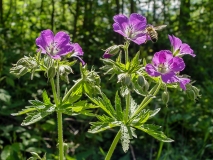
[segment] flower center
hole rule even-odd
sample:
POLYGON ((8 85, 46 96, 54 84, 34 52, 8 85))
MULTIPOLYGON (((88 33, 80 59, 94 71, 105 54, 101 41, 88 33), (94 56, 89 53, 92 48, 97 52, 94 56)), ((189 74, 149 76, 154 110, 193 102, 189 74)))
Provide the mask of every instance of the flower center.
POLYGON ((48 53, 49 54, 54 56, 55 55, 60 51, 58 47, 57 48, 57 43, 55 42, 51 42, 49 46, 47 46, 46 50, 48 53))
POLYGON ((170 70, 169 69, 168 65, 167 65, 163 63, 159 65, 158 68, 158 72, 162 73, 166 73, 170 70))
POLYGON ((134 38, 136 35, 136 33, 134 29, 133 25, 130 24, 126 29, 126 34, 128 38, 134 38))

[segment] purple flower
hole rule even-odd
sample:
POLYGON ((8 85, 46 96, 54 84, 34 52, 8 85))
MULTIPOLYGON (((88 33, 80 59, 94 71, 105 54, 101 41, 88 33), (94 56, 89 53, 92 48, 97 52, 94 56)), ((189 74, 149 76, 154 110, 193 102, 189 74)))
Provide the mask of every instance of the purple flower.
POLYGON ((140 15, 136 13, 132 13, 129 18, 129 19, 124 15, 120 14, 113 17, 114 21, 113 27, 114 31, 120 34, 129 40, 133 41, 134 42, 139 45, 145 42, 146 42, 147 37, 145 33, 140 32, 146 28, 146 24, 147 22, 145 17, 140 15))
POLYGON ((185 64, 182 58, 178 57, 173 57, 172 53, 168 50, 161 50, 163 51, 156 52, 152 60, 152 64, 147 64, 145 68, 146 72, 151 76, 156 77, 161 76, 163 82, 168 83, 173 83, 178 82, 180 83, 180 87, 185 90, 186 89, 185 86, 190 80, 186 78, 179 78, 177 75, 177 73, 181 71, 185 68, 185 64))
POLYGON ((69 35, 62 31, 59 32, 54 36, 53 32, 49 29, 42 31, 40 35, 36 40, 36 44, 39 48, 41 51, 41 53, 47 54, 53 58, 54 59, 61 59, 61 56, 63 56, 67 54, 73 50, 73 47, 71 46, 70 39, 69 35))
POLYGON ((172 35, 173 36, 168 35, 172 46, 173 48, 173 53, 175 56, 184 55, 188 54, 194 57, 196 56, 193 52, 193 51, 188 44, 184 43, 182 43, 182 41, 178 38, 172 35))
POLYGON ((73 48, 71 57, 75 57, 79 59, 81 61, 82 65, 85 65, 85 63, 81 58, 80 56, 83 56, 84 53, 82 49, 78 43, 74 43, 70 45, 73 47, 73 48))

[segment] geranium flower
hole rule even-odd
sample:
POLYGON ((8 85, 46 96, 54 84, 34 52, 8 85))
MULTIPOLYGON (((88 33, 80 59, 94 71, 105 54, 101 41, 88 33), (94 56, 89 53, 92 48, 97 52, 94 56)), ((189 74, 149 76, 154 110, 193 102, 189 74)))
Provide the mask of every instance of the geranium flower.
POLYGON ((78 43, 74 43, 70 45, 73 47, 73 48, 71 57, 75 57, 79 59, 81 61, 82 65, 85 65, 85 62, 81 59, 81 55, 82 57, 84 53, 82 49, 78 43))
POLYGON ((188 78, 179 78, 177 75, 177 73, 181 71, 185 68, 185 64, 182 58, 178 57, 173 57, 172 53, 168 50, 161 50, 163 51, 156 52, 152 60, 152 64, 147 64, 145 68, 146 72, 151 76, 156 77, 161 76, 162 81, 166 83, 171 83, 180 82, 180 87, 185 90, 186 89, 185 86, 191 80, 185 80, 188 78))
POLYGON ((113 27, 114 31, 120 34, 129 40, 133 41, 134 42, 139 45, 145 42, 146 42, 147 38, 146 34, 140 32, 146 28, 146 24, 147 22, 145 17, 140 15, 136 13, 132 13, 129 18, 129 19, 124 15, 120 14, 113 17, 114 21, 113 27))
POLYGON ((67 54, 73 50, 73 47, 70 42, 70 38, 68 34, 62 31, 59 32, 54 36, 53 32, 49 29, 42 31, 40 35, 36 40, 36 44, 39 48, 41 51, 41 53, 47 54, 54 59, 61 59, 61 56, 63 56, 67 54))
POLYGON ((175 57, 176 56, 184 55, 188 54, 194 57, 196 56, 193 52, 193 51, 188 44, 184 43, 182 43, 182 41, 178 38, 172 35, 173 36, 168 35, 172 46, 172 50, 175 57))

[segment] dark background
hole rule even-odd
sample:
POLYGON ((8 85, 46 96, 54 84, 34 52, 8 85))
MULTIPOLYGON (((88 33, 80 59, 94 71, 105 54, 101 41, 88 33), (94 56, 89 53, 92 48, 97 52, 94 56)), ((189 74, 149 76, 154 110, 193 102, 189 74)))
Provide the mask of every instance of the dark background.
MULTIPOLYGON (((167 28, 159 32, 159 39, 157 43, 148 42, 140 46, 132 44, 130 45, 132 57, 140 49, 141 57, 149 59, 155 52, 164 49, 170 49, 170 43, 168 38, 168 34, 177 36, 184 42, 190 45, 196 55, 195 59, 188 55, 184 57, 186 68, 182 74, 186 74, 190 75, 192 80, 196 82, 193 84, 200 89, 202 97, 195 102, 191 101, 184 92, 177 92, 170 91, 170 101, 167 107, 159 101, 150 104, 150 107, 157 106, 161 106, 162 108, 159 114, 151 122, 160 125, 167 136, 175 140, 173 143, 164 143, 160 159, 165 160, 213 160, 213 154, 212 121, 213 113, 213 73, 212 66, 213 60, 212 56, 213 52, 213 0, 207 0, 92 0, 0 0, 0 154, 1 160, 24 160, 30 157, 29 152, 33 151, 42 155, 47 152, 47 159, 57 159, 57 128, 55 119, 57 115, 52 115, 37 123, 29 126, 20 126, 24 116, 16 117, 10 115, 29 105, 28 99, 41 99, 41 94, 43 89, 50 90, 49 82, 37 73, 32 81, 29 74, 18 79, 9 73, 9 70, 12 66, 19 59, 25 55, 36 53, 36 49, 35 40, 39 35, 41 31, 49 28, 55 33, 62 30, 69 33, 73 42, 79 43, 82 47, 85 53, 83 59, 88 65, 89 70, 94 65, 103 80, 101 86, 104 92, 113 101, 117 87, 116 79, 109 81, 109 76, 104 76, 99 68, 103 65, 100 59, 104 53, 103 49, 107 48, 113 44, 123 44, 123 38, 112 30, 113 15, 120 13, 127 15, 134 12, 141 14, 147 17, 148 23, 156 25, 167 24, 167 28)), ((91 134, 87 133, 89 126, 89 121, 96 121, 96 119, 81 116, 75 117, 64 116, 64 138, 69 147, 67 151, 67 159, 70 160, 76 159, 81 160, 86 159, 99 160, 104 158, 116 133, 115 130, 108 130, 102 133, 96 134, 91 134)), ((160 144, 161 143, 148 135, 139 131, 138 138, 131 141, 130 150, 125 154, 122 150, 121 145, 119 142, 112 159, 127 160, 131 159, 144 160, 151 160, 156 158, 160 144)), ((74 68, 75 74, 69 76, 71 82, 69 86, 73 85, 72 80, 76 80, 79 76, 79 69, 77 64, 74 68)), ((62 82, 62 87, 66 86, 62 82)), ((138 97, 139 102, 142 97, 138 97)))

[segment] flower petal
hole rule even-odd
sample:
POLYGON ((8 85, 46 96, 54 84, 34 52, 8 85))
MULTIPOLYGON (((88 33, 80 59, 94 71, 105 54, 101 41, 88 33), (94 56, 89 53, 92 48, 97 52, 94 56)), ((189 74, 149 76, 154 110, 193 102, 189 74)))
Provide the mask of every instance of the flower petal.
POLYGON ((126 28, 127 27, 129 22, 128 18, 124 15, 120 14, 116 15, 113 17, 113 20, 116 22, 112 25, 117 24, 122 32, 124 32, 126 28))
POLYGON ((70 43, 70 38, 68 34, 62 31, 61 31, 57 33, 54 38, 54 42, 56 43, 57 48, 63 48, 65 46, 70 43))
POLYGON ((83 56, 84 53, 82 49, 78 43, 75 43, 71 44, 73 48, 74 52, 74 54, 79 56, 83 56))
POLYGON ((81 59, 81 57, 74 55, 70 56, 73 57, 75 57, 79 59, 81 61, 82 65, 83 65, 87 64, 81 59))
POLYGON ((73 51, 73 46, 71 44, 67 44, 67 45, 62 47, 62 49, 61 47, 56 55, 61 55, 59 56, 65 55, 73 51))
POLYGON ((175 71, 173 72, 178 72, 183 70, 185 68, 185 64, 182 58, 178 57, 175 57, 168 62, 170 70, 175 71))
POLYGON ((135 31, 140 31, 145 29, 146 27, 146 23, 147 23, 146 19, 147 18, 141 15, 136 13, 132 13, 130 16, 129 21, 129 25, 132 25, 133 26, 135 31))
POLYGON ((180 48, 180 54, 183 55, 188 54, 194 57, 196 56, 193 52, 193 51, 188 44, 184 43, 183 43, 180 48))
POLYGON ((114 23, 113 26, 113 30, 118 33, 125 37, 128 37, 126 35, 120 26, 121 25, 119 25, 116 23, 114 23))
POLYGON ((183 90, 186 90, 186 83, 187 85, 190 81, 190 79, 186 78, 179 78, 180 86, 183 90))
POLYGON ((160 51, 155 53, 153 57, 152 61, 156 67, 157 66, 160 64, 162 64, 170 61, 173 57, 172 53, 168 50, 162 50, 160 51))
POLYGON ((151 76, 152 76, 156 77, 161 75, 161 73, 159 73, 155 67, 151 64, 147 64, 145 68, 146 72, 151 76))
POLYGON ((165 74, 161 75, 163 82, 168 83, 172 83, 179 82, 179 80, 175 73, 171 71, 172 72, 169 72, 165 74))
POLYGON ((171 44, 173 47, 173 51, 174 53, 181 47, 182 43, 182 41, 178 38, 172 35, 171 37, 169 34, 169 37, 171 44))

